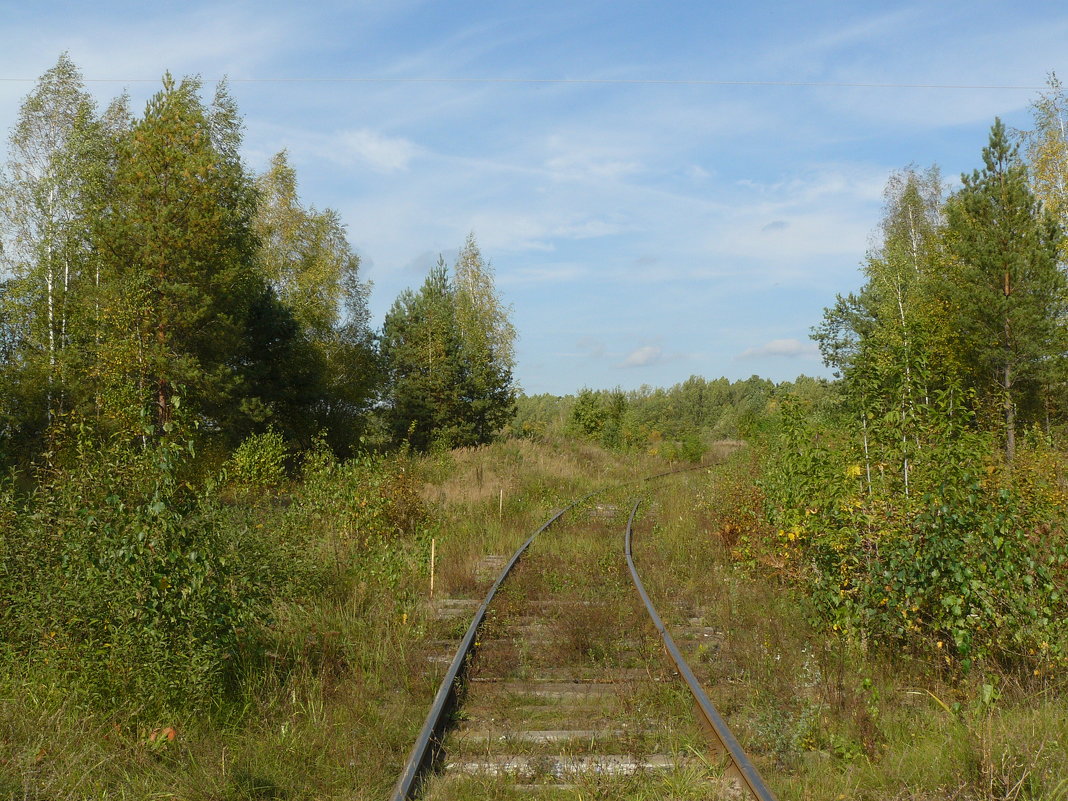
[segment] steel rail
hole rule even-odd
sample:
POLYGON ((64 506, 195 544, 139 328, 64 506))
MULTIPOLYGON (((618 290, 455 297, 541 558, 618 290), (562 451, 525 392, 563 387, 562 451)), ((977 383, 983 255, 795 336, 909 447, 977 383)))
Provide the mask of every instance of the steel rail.
POLYGON ((662 640, 666 652, 687 684, 717 757, 729 760, 725 773, 739 782, 748 792, 750 797, 759 801, 777 801, 776 797, 764 783, 759 773, 707 696, 664 625, 642 583, 635 566, 632 553, 633 522, 641 501, 635 503, 628 521, 625 538, 625 556, 635 586, 662 640))
POLYGON ((391 801, 409 801, 417 796, 426 775, 434 766, 441 754, 443 741, 452 713, 458 704, 468 665, 476 649, 477 633, 483 622, 489 606, 501 585, 534 539, 551 526, 567 512, 592 497, 610 489, 710 467, 709 463, 664 472, 611 487, 603 487, 579 498, 556 513, 519 546, 491 588, 472 620, 440 685, 429 713, 391 796, 391 801))
POLYGON ((537 536, 546 530, 568 511, 604 489, 587 494, 576 500, 556 513, 530 536, 515 552, 491 588, 475 615, 440 685, 433 704, 391 797, 391 801, 408 801, 414 798, 419 791, 426 773, 432 769, 441 752, 444 735, 458 701, 470 659, 476 648, 478 630, 482 624, 489 606, 498 590, 520 558, 537 536))

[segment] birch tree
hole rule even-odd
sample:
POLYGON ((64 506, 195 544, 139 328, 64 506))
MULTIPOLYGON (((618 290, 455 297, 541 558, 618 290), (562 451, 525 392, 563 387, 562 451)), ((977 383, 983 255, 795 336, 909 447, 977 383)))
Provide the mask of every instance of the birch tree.
POLYGON ((467 238, 454 266, 454 291, 457 323, 465 361, 470 373, 470 384, 468 393, 469 419, 475 441, 481 443, 489 441, 515 414, 515 390, 512 377, 515 363, 514 343, 517 334, 510 318, 510 310, 496 291, 492 265, 484 259, 472 232, 467 238))
POLYGON ((65 53, 42 77, 22 105, 9 145, 10 156, 0 192, 0 222, 3 232, 3 263, 7 278, 3 301, 3 321, 12 344, 4 369, 19 371, 23 400, 39 389, 43 393, 21 415, 30 414, 46 424, 68 407, 69 376, 65 356, 74 336, 75 308, 87 290, 84 281, 91 269, 90 226, 94 171, 103 161, 104 136, 92 98, 85 90, 80 73, 65 53))
POLYGON ((461 334, 472 356, 482 360, 495 362, 501 369, 514 370, 516 331, 510 319, 511 308, 502 301, 496 289, 492 264, 483 258, 473 233, 470 233, 460 251, 453 269, 456 292, 457 319, 461 334))
POLYGON ((259 265, 278 298, 300 326, 320 370, 316 399, 302 412, 308 423, 303 436, 313 435, 323 428, 328 429, 330 442, 340 451, 357 442, 364 416, 378 387, 379 373, 367 308, 368 284, 361 279, 359 258, 347 240, 346 229, 336 211, 303 206, 298 193, 296 173, 284 150, 272 158, 268 170, 257 179, 258 201, 253 228, 259 243, 259 265))
POLYGON ((939 285, 943 282, 945 261, 942 251, 942 215, 943 193, 939 171, 934 167, 922 172, 910 167, 890 175, 884 194, 885 202, 878 243, 869 253, 862 268, 867 281, 858 294, 838 298, 835 307, 825 310, 824 321, 813 333, 828 363, 838 368, 846 380, 847 396, 858 419, 868 477, 872 462, 892 463, 904 494, 910 494, 911 473, 917 452, 924 446, 924 418, 934 392, 953 379, 958 360, 939 300, 939 285))
MULTIPOLYGON (((1030 104, 1034 126, 1033 130, 1021 132, 1021 137, 1033 193, 1044 209, 1064 228, 1068 225, 1068 103, 1063 84, 1053 72, 1048 77, 1047 90, 1030 104)), ((1062 263, 1068 263, 1068 239, 1061 242, 1059 257, 1062 263)))

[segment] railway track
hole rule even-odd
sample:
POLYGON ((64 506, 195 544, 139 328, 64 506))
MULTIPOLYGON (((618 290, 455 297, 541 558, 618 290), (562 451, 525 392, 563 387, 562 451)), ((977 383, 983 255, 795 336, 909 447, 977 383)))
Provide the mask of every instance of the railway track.
MULTIPOLYGON (((392 796, 393 801, 496 798, 631 797, 641 791, 641 797, 775 799, 701 688, 644 589, 631 550, 638 504, 613 504, 602 495, 584 497, 554 515, 506 561, 483 602, 443 601, 439 607, 443 616, 473 614, 392 796), (553 526, 552 536, 539 536, 553 526)), ((696 622, 673 631, 681 641, 714 638, 718 633, 696 622)))

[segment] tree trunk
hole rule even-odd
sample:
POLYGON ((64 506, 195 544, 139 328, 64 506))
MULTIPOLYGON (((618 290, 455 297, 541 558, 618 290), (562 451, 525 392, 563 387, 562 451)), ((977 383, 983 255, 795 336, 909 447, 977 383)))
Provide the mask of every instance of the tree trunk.
POLYGON ((1004 392, 1004 410, 1006 433, 1006 461, 1011 465, 1015 455, 1015 411, 1011 393, 1011 367, 1007 364, 1004 368, 1003 386, 1004 392))

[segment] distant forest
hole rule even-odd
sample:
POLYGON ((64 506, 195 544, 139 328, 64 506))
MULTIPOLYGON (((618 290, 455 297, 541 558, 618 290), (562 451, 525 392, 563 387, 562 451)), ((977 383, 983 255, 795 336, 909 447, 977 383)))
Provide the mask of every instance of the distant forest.
POLYGON ((510 433, 524 437, 574 436, 598 443, 609 449, 639 451, 685 461, 699 462, 712 440, 741 438, 749 435, 788 397, 819 407, 833 402, 835 390, 829 381, 802 376, 791 382, 775 383, 754 375, 748 379, 732 382, 725 378, 709 380, 696 375, 668 389, 644 387, 633 391, 583 389, 576 395, 559 396, 544 394, 520 397, 510 433))

